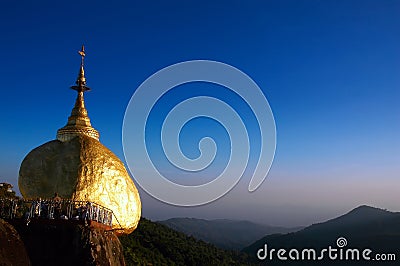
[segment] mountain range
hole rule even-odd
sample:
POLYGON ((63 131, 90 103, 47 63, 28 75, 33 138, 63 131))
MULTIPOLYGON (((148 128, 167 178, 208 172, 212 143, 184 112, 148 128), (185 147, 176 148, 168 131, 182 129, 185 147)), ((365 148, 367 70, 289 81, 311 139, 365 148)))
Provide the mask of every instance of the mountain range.
MULTIPOLYGON (((314 224, 299 231, 287 234, 275 234, 266 236, 247 247, 241 250, 257 261, 256 253, 267 244, 268 250, 275 249, 277 250, 282 248, 288 250, 295 248, 299 250, 310 248, 315 249, 319 251, 330 246, 339 250, 341 248, 345 251, 348 249, 357 249, 360 251, 367 249, 373 250, 370 255, 371 261, 366 261, 361 258, 361 261, 347 260, 349 261, 337 260, 333 261, 325 255, 322 261, 331 265, 399 265, 400 257, 400 213, 393 212, 364 205, 356 208, 346 214, 322 223, 314 224), (376 254, 385 256, 388 261, 377 261, 376 254), (342 241, 340 245, 338 241, 342 241)), ((295 261, 287 262, 279 262, 275 256, 275 260, 268 261, 268 265, 314 265, 308 261, 304 262, 295 261)), ((320 265, 316 261, 315 265, 320 265)))
POLYGON ((400 255, 400 213, 394 212, 363 205, 339 217, 288 233, 284 230, 296 230, 279 227, 269 227, 245 221, 217 220, 207 220, 188 218, 176 218, 158 222, 153 222, 144 218, 140 221, 139 226, 131 235, 123 236, 120 239, 124 247, 125 258, 127 265, 259 265, 360 265, 399 265, 400 255), (288 253, 291 249, 298 249, 300 252, 305 249, 315 249, 318 257, 320 251, 330 246, 338 250, 357 249, 362 251, 369 248, 372 252, 370 261, 361 260, 332 260, 326 256, 321 260, 312 261, 308 260, 291 260, 281 261, 276 258, 261 260, 256 255, 266 244, 270 250, 286 249, 288 253), (239 251, 237 249, 244 241, 258 236, 258 240, 239 251), (376 254, 386 255, 388 260, 384 261, 374 260, 376 254), (342 246, 338 246, 339 240, 346 242, 342 246), (274 230, 282 232, 279 233, 268 233, 274 230), (396 256, 389 259, 390 254, 396 256), (198 239, 203 236, 204 241, 198 239), (225 250, 229 247, 233 250, 225 250))
POLYGON ((163 221, 159 221, 159 223, 163 224, 175 230, 212 244, 218 247, 225 249, 240 250, 256 241, 262 236, 278 233, 287 233, 299 230, 302 228, 290 228, 271 226, 259 224, 248 221, 240 221, 224 219, 209 220, 193 218, 173 218, 163 221))

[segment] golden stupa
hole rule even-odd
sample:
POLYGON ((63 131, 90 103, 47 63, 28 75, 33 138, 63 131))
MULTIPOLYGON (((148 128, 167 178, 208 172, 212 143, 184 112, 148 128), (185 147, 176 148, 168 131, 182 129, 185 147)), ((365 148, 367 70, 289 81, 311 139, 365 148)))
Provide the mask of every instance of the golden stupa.
POLYGON ((52 198, 56 191, 62 198, 80 201, 91 201, 106 207, 112 210, 116 219, 113 219, 113 228, 117 229, 121 227, 123 232, 129 234, 137 227, 141 214, 141 203, 139 194, 123 163, 115 154, 99 142, 99 133, 91 125, 84 103, 84 92, 90 90, 86 85, 86 81, 84 73, 84 46, 79 53, 82 57, 79 75, 75 86, 70 87, 79 93, 66 126, 58 130, 57 139, 46 143, 32 150, 24 159, 20 167, 18 184, 23 198, 52 198))

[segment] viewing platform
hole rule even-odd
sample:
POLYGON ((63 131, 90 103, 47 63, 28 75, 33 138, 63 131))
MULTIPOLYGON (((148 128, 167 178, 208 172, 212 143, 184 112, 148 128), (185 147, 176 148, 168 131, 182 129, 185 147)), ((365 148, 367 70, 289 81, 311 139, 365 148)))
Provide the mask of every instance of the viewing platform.
POLYGON ((28 227, 30 223, 57 224, 83 224, 106 230, 112 230, 112 223, 114 218, 118 222, 112 210, 93 202, 87 201, 76 201, 64 199, 59 200, 51 199, 38 199, 34 200, 28 199, 22 199, 0 198, 0 218, 14 223, 25 223, 28 227))

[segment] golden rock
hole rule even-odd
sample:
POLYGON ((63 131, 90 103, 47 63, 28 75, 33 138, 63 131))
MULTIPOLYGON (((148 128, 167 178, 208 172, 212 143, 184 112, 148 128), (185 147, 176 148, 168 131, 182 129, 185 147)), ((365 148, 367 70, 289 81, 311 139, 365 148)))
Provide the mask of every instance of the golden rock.
POLYGON ((53 198, 55 191, 63 198, 81 201, 91 201, 111 209, 116 217, 113 221, 113 228, 123 227, 125 233, 130 233, 136 228, 141 214, 141 204, 139 194, 124 165, 117 156, 98 141, 90 137, 82 135, 65 142, 54 140, 46 143, 34 149, 26 156, 21 165, 19 176, 19 188, 24 198, 53 198))
POLYGON ((114 215, 112 227, 116 229, 122 228, 123 232, 129 234, 137 227, 141 214, 141 203, 138 191, 128 173, 124 165, 119 158, 99 141, 99 133, 92 127, 84 104, 83 93, 89 89, 86 85, 86 80, 84 76, 83 63, 84 54, 82 51, 82 63, 76 86, 71 87, 78 91, 78 96, 66 126, 58 130, 57 139, 46 143, 32 150, 24 159, 20 168, 18 184, 23 198, 52 198, 56 191, 62 198, 80 201, 91 201, 113 210, 114 215))

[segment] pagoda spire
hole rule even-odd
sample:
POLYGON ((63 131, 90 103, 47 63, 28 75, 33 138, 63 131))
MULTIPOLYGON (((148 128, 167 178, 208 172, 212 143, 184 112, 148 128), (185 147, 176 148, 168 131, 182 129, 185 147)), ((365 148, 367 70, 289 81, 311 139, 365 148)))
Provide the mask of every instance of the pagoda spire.
POLYGON ((91 126, 90 119, 86 110, 84 102, 84 92, 90 90, 90 88, 86 86, 86 81, 84 69, 84 59, 86 55, 83 44, 81 50, 77 52, 80 54, 81 58, 80 70, 76 81, 76 85, 72 86, 71 85, 71 89, 76 90, 78 93, 74 106, 72 110, 66 126, 62 128, 57 131, 57 139, 61 141, 67 141, 77 136, 81 135, 85 135, 93 138, 99 141, 99 133, 91 126))
POLYGON ((82 45, 82 47, 80 51, 78 51, 78 53, 81 57, 81 62, 80 69, 76 82, 76 86, 72 86, 71 89, 73 89, 79 92, 82 91, 89 91, 90 89, 90 88, 86 86, 86 81, 84 69, 84 59, 86 55, 84 45, 82 45))

